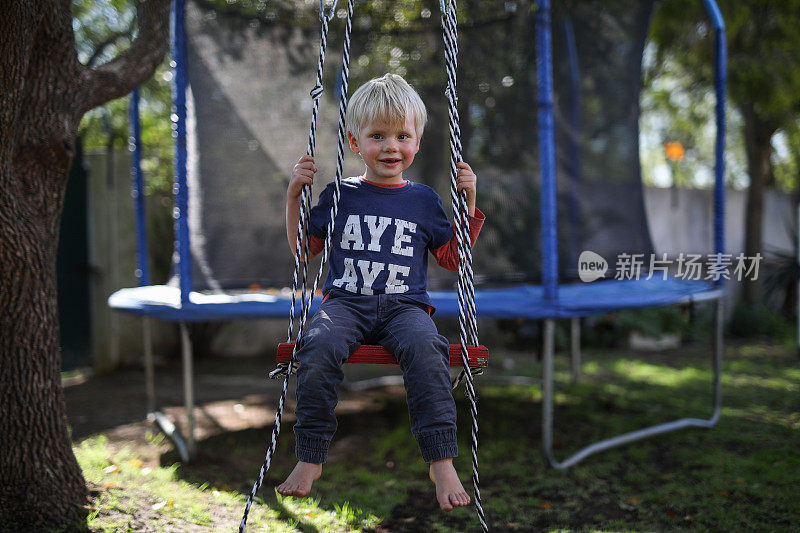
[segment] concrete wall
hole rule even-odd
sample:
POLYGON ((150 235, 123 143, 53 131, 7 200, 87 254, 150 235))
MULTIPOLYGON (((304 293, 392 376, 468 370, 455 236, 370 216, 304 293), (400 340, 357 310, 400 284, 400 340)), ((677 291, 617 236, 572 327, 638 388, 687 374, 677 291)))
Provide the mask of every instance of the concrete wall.
MULTIPOLYGON (((654 246, 657 253, 667 253, 671 257, 681 253, 711 253, 713 249, 713 190, 677 189, 645 187, 645 205, 654 246)), ((792 196, 768 190, 765 198, 763 239, 765 252, 775 251, 792 252, 796 249, 794 231, 798 224, 792 196)), ((744 251, 746 191, 728 189, 726 193, 725 218, 725 252, 735 255, 744 251)))
MULTIPOLYGON (((713 252, 713 190, 677 189, 646 187, 644 192, 645 204, 651 236, 657 254, 667 253, 669 258, 674 260, 680 253, 705 255, 713 252)), ((771 253, 780 252, 797 255, 796 236, 797 216, 792 195, 768 190, 765 195, 762 262, 759 267, 759 275, 763 280, 764 266, 771 253)), ((736 256, 744 251, 746 199, 747 191, 727 189, 725 201, 725 253, 731 254, 734 262, 736 256)), ((728 317, 740 295, 742 283, 734 278, 730 267, 731 279, 725 281, 726 316, 728 317)))

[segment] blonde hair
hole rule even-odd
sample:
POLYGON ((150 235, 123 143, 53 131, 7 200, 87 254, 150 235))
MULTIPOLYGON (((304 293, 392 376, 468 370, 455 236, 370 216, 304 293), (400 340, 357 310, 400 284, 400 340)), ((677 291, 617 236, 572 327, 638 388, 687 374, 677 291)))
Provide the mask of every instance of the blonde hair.
POLYGON ((358 88, 350 99, 346 114, 346 122, 348 131, 357 136, 365 125, 372 122, 384 123, 402 127, 409 116, 413 116, 417 137, 421 137, 427 120, 427 111, 418 93, 400 76, 396 74, 387 73, 381 77, 372 79, 358 88))

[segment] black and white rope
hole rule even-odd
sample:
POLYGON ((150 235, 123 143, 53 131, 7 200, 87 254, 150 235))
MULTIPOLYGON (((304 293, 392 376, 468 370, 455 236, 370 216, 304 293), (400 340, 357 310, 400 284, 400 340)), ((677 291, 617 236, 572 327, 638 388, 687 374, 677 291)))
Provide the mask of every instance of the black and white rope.
MULTIPOLYGON (((459 265, 462 285, 465 293, 460 298, 465 308, 464 312, 468 331, 468 342, 472 345, 478 345, 477 315, 475 307, 474 286, 469 219, 467 207, 466 192, 457 193, 457 179, 452 179, 451 184, 451 194, 454 199, 454 215, 457 219, 457 230, 460 230, 461 235, 459 252, 464 256, 459 265)), ((449 99, 452 103, 448 111, 451 116, 451 132, 455 156, 450 158, 456 161, 462 161, 462 153, 461 136, 457 106, 456 77, 456 71, 458 48, 458 43, 456 31, 456 20, 455 1, 453 7, 449 12, 449 21, 446 32, 450 46, 449 54, 451 65, 448 69, 452 82, 448 83, 449 89, 449 99)), ((458 178, 456 169, 451 169, 454 178, 458 178)))
POLYGON ((457 95, 455 87, 458 45, 456 30, 456 19, 455 10, 448 10, 443 17, 443 32, 445 43, 446 66, 448 77, 448 85, 446 91, 448 101, 452 103, 448 108, 451 145, 451 169, 452 173, 451 188, 451 193, 453 200, 454 218, 459 245, 459 253, 466 256, 466 260, 459 262, 459 283, 463 290, 459 292, 459 305, 464 307, 460 314, 467 323, 469 340, 471 344, 477 345, 477 325, 474 301, 474 276, 472 272, 471 248, 469 244, 469 220, 466 208, 466 198, 465 193, 458 194, 456 177, 457 171, 455 164, 461 161, 462 146, 461 145, 459 120, 457 108, 457 95))
MULTIPOLYGON (((300 271, 300 247, 303 242, 302 290, 301 317, 297 335, 297 340, 303 330, 321 272, 327 258, 331 237, 330 223, 326 239, 325 252, 320 270, 315 279, 314 287, 306 300, 309 250, 308 225, 311 201, 311 187, 305 186, 301 195, 301 207, 296 242, 295 265, 292 290, 292 298, 288 331, 288 340, 292 338, 298 279, 300 271)), ((280 432, 290 375, 295 367, 295 354, 297 341, 289 362, 285 369, 285 376, 270 442, 264 462, 261 467, 256 481, 250 491, 243 516, 239 526, 239 533, 245 532, 247 518, 253 501, 271 464, 280 432)), ((321 28, 320 49, 315 87, 311 92, 313 106, 307 153, 313 157, 315 153, 316 135, 316 124, 320 98, 323 90, 322 79, 329 23, 334 15, 336 7, 336 0, 330 8, 328 14, 325 14, 323 2, 320 0, 320 10, 321 28)), ((346 110, 347 78, 349 58, 350 36, 352 25, 353 0, 349 0, 346 27, 344 59, 345 59, 342 92, 340 98, 340 108, 339 145, 337 163, 337 193, 342 171, 343 133, 342 98, 346 110)), ((335 197, 331 217, 334 218, 338 202, 338 193, 335 197)), ((274 378, 281 370, 277 369, 269 375, 274 378)))
MULTIPOLYGON (((307 221, 310 213, 311 197, 311 187, 306 185, 302 187, 301 197, 300 214, 296 238, 291 306, 287 336, 287 342, 291 340, 294 330, 294 322, 298 276, 301 275, 302 294, 301 305, 301 312, 306 304, 306 296, 308 257, 307 221), (302 257, 306 261, 301 261, 302 257)), ((335 12, 335 1, 327 15, 324 11, 324 6, 322 0, 320 0, 320 18, 321 22, 320 35, 320 48, 317 65, 315 86, 310 93, 313 103, 307 150, 307 154, 314 158, 315 154, 317 118, 319 107, 319 100, 323 92, 322 79, 326 52, 329 23, 335 12)))
MULTIPOLYGON (((349 71, 353 8, 354 0, 348 0, 344 39, 341 87, 339 102, 339 114, 337 134, 337 157, 333 196, 326 236, 321 258, 320 266, 315 276, 313 284, 308 296, 308 304, 302 310, 300 323, 297 331, 291 360, 291 364, 295 365, 295 353, 308 318, 308 314, 330 253, 335 219, 338 212, 338 206, 341 194, 341 185, 343 170, 345 125, 349 71)), ((308 229, 306 226, 305 231, 307 236, 308 229)))
MULTIPOLYGON (((291 340, 294 327, 294 317, 297 294, 298 276, 301 276, 302 290, 300 329, 303 327, 313 296, 313 290, 306 304, 306 291, 308 276, 308 261, 309 253, 308 224, 311 202, 311 187, 304 186, 300 198, 300 212, 295 243, 294 272, 292 279, 292 300, 289 316, 288 340, 291 340), (301 275, 301 252, 303 258, 301 275)), ((327 48, 329 24, 336 11, 336 0, 335 0, 326 15, 322 0, 320 0, 320 47, 317 68, 316 84, 311 91, 313 102, 308 140, 308 155, 314 157, 316 147, 317 125, 317 116, 319 109, 319 100, 322 95, 322 74, 325 63, 325 53, 327 48)), ((239 524, 239 532, 243 533, 247 525, 247 516, 259 489, 264 481, 264 476, 269 469, 278 443, 289 381, 295 361, 295 354, 292 353, 291 361, 286 367, 285 376, 271 437, 266 456, 248 497, 242 520, 239 524)))
MULTIPOLYGON (((308 296, 308 303, 302 308, 301 319, 296 335, 295 345, 292 356, 292 363, 294 363, 294 356, 301 336, 308 318, 308 314, 330 253, 334 223, 338 210, 338 206, 341 194, 341 183, 343 174, 344 142, 346 125, 347 95, 348 87, 352 20, 354 0, 348 0, 348 4, 345 27, 341 84, 341 90, 339 100, 339 114, 337 134, 337 156, 333 196, 326 236, 321 258, 320 266, 315 276, 313 284, 308 296)), ((306 223, 305 232, 308 238, 308 228, 306 223)))
POLYGON ((482 504, 477 456, 478 434, 477 411, 477 403, 472 374, 469 369, 468 352, 468 344, 478 345, 476 316, 474 304, 474 282, 466 198, 466 194, 459 194, 457 188, 457 163, 462 160, 462 151, 457 103, 456 78, 457 58, 458 51, 455 0, 440 0, 446 67, 448 81, 446 91, 449 121, 451 192, 453 207, 455 228, 459 253, 459 272, 458 289, 460 340, 462 348, 463 376, 472 415, 471 442, 473 481, 476 510, 483 531, 489 531, 482 504))

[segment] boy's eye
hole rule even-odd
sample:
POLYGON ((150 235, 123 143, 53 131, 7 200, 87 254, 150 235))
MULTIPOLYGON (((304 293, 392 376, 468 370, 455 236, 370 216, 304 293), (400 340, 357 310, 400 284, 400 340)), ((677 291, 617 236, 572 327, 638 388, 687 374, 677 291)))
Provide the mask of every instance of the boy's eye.
POLYGON ((410 136, 410 135, 403 133, 398 136, 399 139, 404 140, 409 138, 410 136))
POLYGON ((370 137, 377 140, 381 139, 383 137, 379 134, 371 134, 370 137))

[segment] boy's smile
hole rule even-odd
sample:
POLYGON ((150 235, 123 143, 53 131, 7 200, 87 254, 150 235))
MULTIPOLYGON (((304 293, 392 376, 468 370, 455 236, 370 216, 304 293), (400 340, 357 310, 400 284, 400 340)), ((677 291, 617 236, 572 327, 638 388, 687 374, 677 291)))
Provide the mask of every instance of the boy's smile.
POLYGON ((396 125, 375 121, 365 124, 357 136, 348 131, 350 146, 354 153, 360 154, 366 166, 366 171, 362 178, 381 184, 399 184, 404 182, 402 172, 411 165, 419 148, 420 139, 417 135, 413 117, 407 117, 404 125, 396 125))

